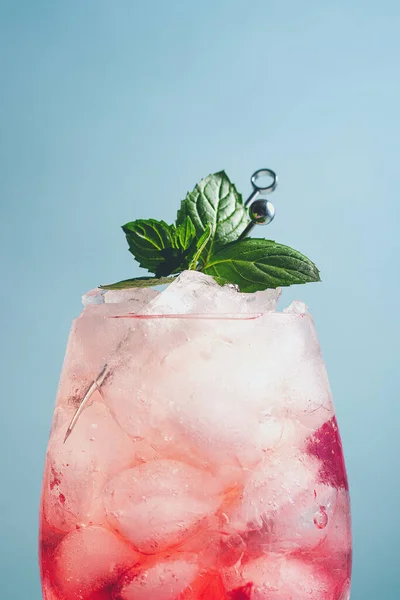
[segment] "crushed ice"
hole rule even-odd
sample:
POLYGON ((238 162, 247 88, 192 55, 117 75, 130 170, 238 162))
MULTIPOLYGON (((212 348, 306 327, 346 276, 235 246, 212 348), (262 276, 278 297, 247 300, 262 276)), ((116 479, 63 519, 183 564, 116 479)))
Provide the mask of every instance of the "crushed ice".
MULTIPOLYGON (((119 305, 115 307, 134 313, 153 314, 255 314, 276 311, 278 302, 282 292, 281 288, 269 289, 252 293, 239 293, 237 286, 229 284, 224 286, 219 285, 212 277, 197 271, 184 271, 160 293, 151 288, 132 288, 120 290, 104 290, 97 288, 89 291, 82 296, 82 302, 85 307, 104 304, 119 305)), ((303 315, 308 313, 308 308, 302 301, 294 301, 282 312, 292 314, 303 315)))

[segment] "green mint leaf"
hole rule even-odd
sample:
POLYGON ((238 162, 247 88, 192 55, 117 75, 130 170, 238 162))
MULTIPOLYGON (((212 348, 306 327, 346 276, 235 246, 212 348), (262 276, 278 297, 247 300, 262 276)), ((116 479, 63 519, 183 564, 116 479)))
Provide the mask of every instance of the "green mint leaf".
POLYGON ((205 229, 203 233, 197 241, 194 255, 189 265, 189 269, 195 270, 210 239, 212 234, 212 228, 210 224, 207 224, 205 229))
POLYGON ((238 192, 234 184, 232 184, 225 172, 222 171, 202 179, 195 187, 193 191, 188 193, 182 204, 177 216, 177 225, 182 224, 187 216, 192 219, 198 238, 202 235, 208 224, 212 227, 212 232, 204 255, 204 264, 206 264, 211 256, 223 246, 238 239, 241 234, 249 223, 248 211, 243 203, 242 197, 238 192))
POLYGON ((129 246, 129 250, 142 267, 153 273, 158 277, 163 277, 187 269, 193 255, 196 250, 195 229, 190 217, 186 217, 177 228, 173 225, 169 225, 163 221, 158 221, 153 219, 132 221, 123 226, 129 246))
POLYGON ((238 285, 242 292, 253 292, 270 288, 320 281, 319 271, 313 262, 296 250, 269 240, 250 238, 234 242, 218 251, 203 268, 202 272, 238 285))
POLYGON ((174 281, 175 277, 163 277, 159 278, 155 277, 139 277, 137 278, 125 280, 112 284, 98 286, 102 289, 109 290, 118 290, 132 288, 141 288, 154 286, 168 284, 174 281))
POLYGON ((191 246, 194 239, 196 235, 196 231, 193 223, 190 217, 188 216, 176 227, 174 241, 175 239, 175 247, 184 250, 188 250, 191 246))
POLYGON ((168 252, 173 254, 174 246, 175 227, 169 225, 163 221, 159 221, 152 219, 144 220, 141 219, 125 224, 122 228, 126 236, 130 251, 138 262, 140 266, 157 275, 169 275, 174 269, 170 270, 167 265, 168 259, 168 252))

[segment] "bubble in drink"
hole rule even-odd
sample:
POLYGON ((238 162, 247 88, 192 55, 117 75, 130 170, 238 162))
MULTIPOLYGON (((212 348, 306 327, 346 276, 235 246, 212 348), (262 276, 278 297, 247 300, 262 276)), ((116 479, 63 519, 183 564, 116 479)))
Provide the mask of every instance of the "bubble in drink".
POLYGON ((327 526, 329 518, 325 507, 321 505, 318 511, 315 515, 313 520, 315 525, 319 529, 323 529, 327 526))

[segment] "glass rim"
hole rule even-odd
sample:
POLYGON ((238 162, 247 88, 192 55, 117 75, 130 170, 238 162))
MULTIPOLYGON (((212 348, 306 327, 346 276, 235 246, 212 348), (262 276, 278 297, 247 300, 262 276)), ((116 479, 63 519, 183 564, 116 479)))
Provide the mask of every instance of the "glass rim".
POLYGON ((193 320, 216 321, 253 321, 261 318, 267 316, 290 318, 294 317, 299 318, 311 317, 310 313, 304 313, 269 311, 264 312, 246 313, 178 313, 154 314, 132 313, 109 315, 105 316, 105 318, 112 319, 131 319, 147 321, 158 320, 193 320))
POLYGON ((183 313, 151 314, 132 313, 128 313, 124 315, 113 315, 108 318, 128 318, 142 320, 149 320, 168 319, 175 320, 179 319, 186 320, 254 320, 262 317, 264 313, 257 313, 183 313))

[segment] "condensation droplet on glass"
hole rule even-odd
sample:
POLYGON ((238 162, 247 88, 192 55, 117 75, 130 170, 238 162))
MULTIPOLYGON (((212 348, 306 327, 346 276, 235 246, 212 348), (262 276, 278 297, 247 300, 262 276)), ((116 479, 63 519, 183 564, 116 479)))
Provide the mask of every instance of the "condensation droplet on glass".
POLYGON ((320 506, 319 510, 314 516, 314 523, 319 529, 323 529, 327 526, 328 522, 328 516, 326 510, 324 506, 320 506))

